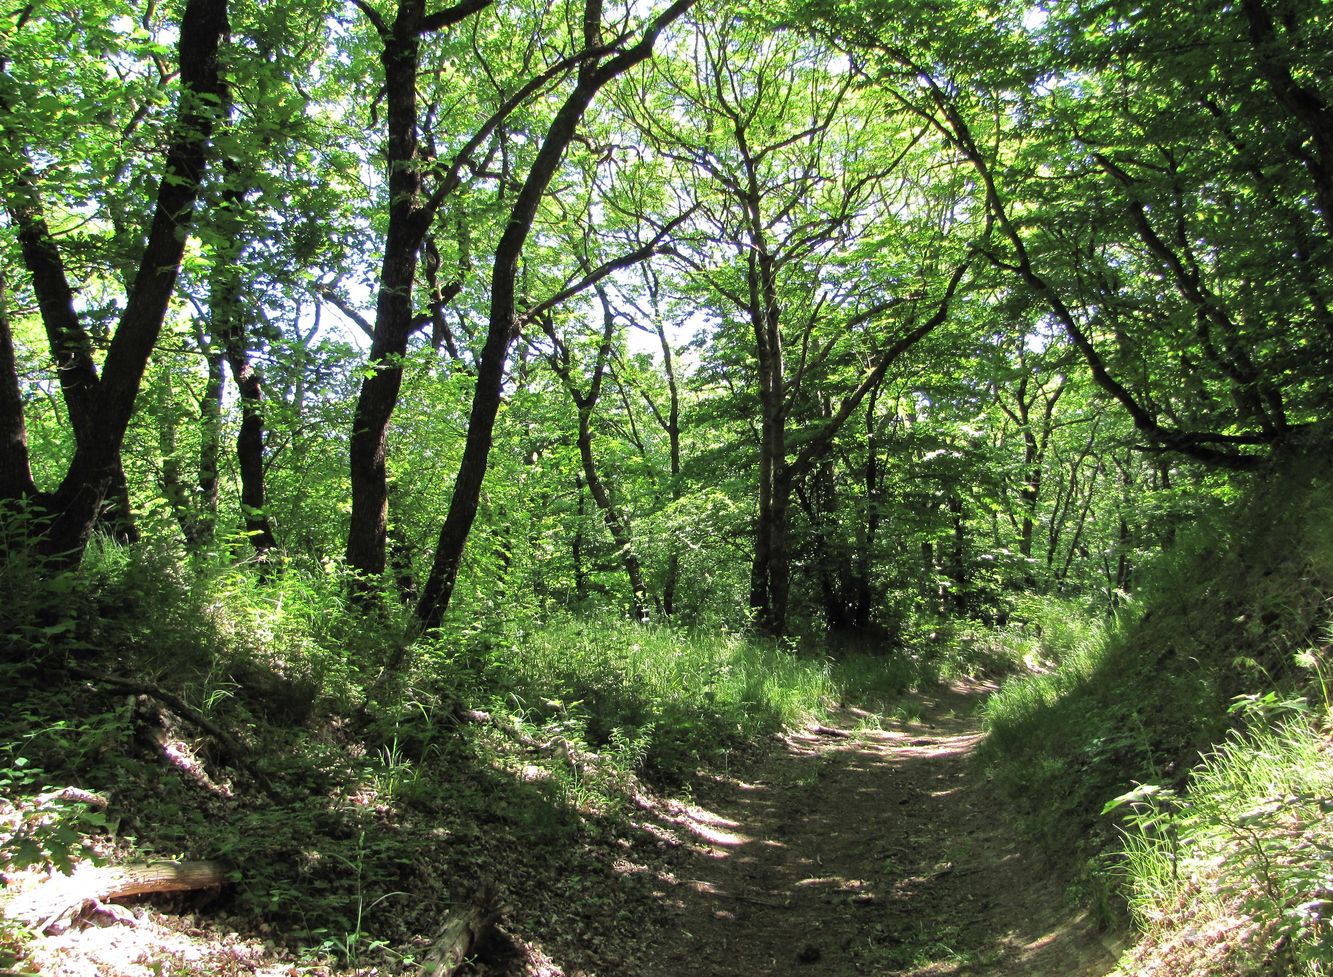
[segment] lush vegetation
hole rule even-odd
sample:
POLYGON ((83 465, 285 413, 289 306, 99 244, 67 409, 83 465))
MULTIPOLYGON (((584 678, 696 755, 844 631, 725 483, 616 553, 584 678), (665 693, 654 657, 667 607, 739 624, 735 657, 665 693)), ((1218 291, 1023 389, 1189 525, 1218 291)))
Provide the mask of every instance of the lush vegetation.
MULTIPOLYGON (((1300 463, 1289 466, 1231 504, 1198 521, 1154 564, 1133 606, 1120 609, 1111 627, 1076 607, 1049 607, 1008 640, 1047 666, 1039 673, 1010 681, 988 702, 989 750, 996 771, 1030 802, 1032 825, 1050 849, 1082 861, 1087 894, 1111 913, 1125 896, 1136 921, 1169 950, 1173 972, 1326 972, 1330 963, 1326 931, 1329 690, 1326 657, 1333 626, 1333 536, 1327 468, 1300 463)), ((1152 947, 1133 963, 1146 967, 1152 947)))
POLYGON ((1328 656, 1333 545, 1326 470, 1333 388, 1333 43, 1320 0, 1242 0, 1235 3, 804 0, 765 4, 360 0, 267 6, 246 0, 37 0, 0 13, 0 811, 0 859, 11 870, 146 852, 221 858, 241 871, 237 910, 354 963, 370 937, 395 945, 424 930, 426 876, 475 880, 526 836, 581 859, 563 840, 609 836, 642 784, 677 784, 842 701, 906 711, 901 695, 959 673, 1015 674, 988 704, 990 764, 1031 810, 1028 827, 1110 921, 1125 909, 1158 939, 1196 910, 1252 921, 1231 967, 1327 970, 1328 656), (477 842, 412 869, 434 830, 477 842))

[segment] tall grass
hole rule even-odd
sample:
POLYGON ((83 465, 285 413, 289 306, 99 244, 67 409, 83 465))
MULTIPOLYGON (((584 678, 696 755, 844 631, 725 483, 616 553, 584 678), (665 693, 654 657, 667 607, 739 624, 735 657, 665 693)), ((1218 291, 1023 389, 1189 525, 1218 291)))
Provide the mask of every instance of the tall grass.
POLYGON ((483 655, 487 686, 501 704, 536 722, 562 722, 594 749, 628 736, 643 744, 643 766, 649 773, 676 778, 701 762, 718 759, 741 743, 801 722, 819 713, 839 696, 829 660, 798 657, 785 649, 727 632, 686 632, 659 625, 644 625, 608 617, 586 619, 562 617, 516 629, 504 640, 483 642, 473 653, 483 655))
MULTIPOLYGON (((1156 936, 1180 930, 1226 932, 1226 952, 1240 972, 1277 971, 1303 977, 1321 977, 1333 972, 1333 859, 1333 761, 1326 739, 1306 721, 1288 720, 1279 725, 1232 733, 1191 772, 1186 792, 1140 805, 1126 828, 1123 865, 1132 913, 1141 928, 1156 936)), ((1177 952, 1176 966, 1184 963, 1188 948, 1177 952)))

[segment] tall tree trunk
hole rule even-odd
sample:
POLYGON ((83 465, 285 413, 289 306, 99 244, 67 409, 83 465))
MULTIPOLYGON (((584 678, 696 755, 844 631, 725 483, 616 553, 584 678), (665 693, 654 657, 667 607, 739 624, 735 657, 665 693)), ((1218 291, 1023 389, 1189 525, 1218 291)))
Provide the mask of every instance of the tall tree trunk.
POLYGON ((221 400, 221 356, 209 349, 201 327, 196 337, 207 364, 208 375, 199 406, 199 427, 200 447, 197 477, 194 485, 187 484, 177 442, 178 425, 174 410, 174 391, 170 371, 166 372, 159 389, 160 396, 158 429, 163 493, 171 507, 188 545, 194 549, 212 541, 216 512, 221 400))
MULTIPOLYGON (((6 189, 5 206, 16 228, 20 249, 30 274, 76 445, 86 444, 99 437, 98 398, 100 380, 94 359, 92 342, 79 319, 61 255, 48 226, 38 186, 38 177, 28 158, 26 147, 16 143, 7 147, 18 161, 18 171, 12 186, 6 189)), ((115 470, 96 504, 94 517, 120 542, 131 543, 138 540, 125 477, 118 457, 115 470)), ((8 112, 7 105, 0 99, 0 111, 8 112)))
MULTIPOLYGON (((600 399, 611 358, 616 331, 616 317, 607 293, 600 285, 594 286, 603 314, 601 334, 586 392, 579 389, 573 360, 569 348, 558 335, 551 317, 543 317, 543 326, 553 345, 548 361, 563 383, 576 408, 578 420, 577 445, 579 450, 583 479, 599 510, 616 547, 617 553, 630 585, 633 618, 641 622, 648 621, 647 595, 640 563, 634 547, 629 516, 618 509, 597 471, 592 448, 592 415, 600 399)), ((584 260, 584 271, 590 270, 584 260)))
MULTIPOLYGON (((673 503, 679 502, 682 496, 680 418, 680 396, 673 353, 660 310, 659 291, 656 277, 646 265, 645 275, 652 305, 653 330, 657 336, 663 357, 663 369, 668 391, 667 411, 664 416, 645 393, 645 398, 656 420, 668 438, 670 473, 670 496, 673 503)), ((675 603, 680 571, 679 550, 673 546, 667 556, 661 595, 661 606, 663 615, 670 617, 675 613, 675 603)))
MULTIPOLYGON (((389 425, 400 393, 409 338, 414 330, 413 293, 419 256, 434 217, 445 198, 458 184, 457 175, 472 150, 504 115, 495 116, 472 140, 450 175, 430 198, 423 198, 417 93, 421 35, 453 25, 490 5, 494 0, 466 0, 427 16, 424 0, 398 0, 394 22, 388 26, 367 4, 357 3, 372 19, 381 40, 387 127, 388 223, 378 289, 369 367, 358 397, 349 446, 349 465, 352 509, 346 548, 347 565, 364 578, 379 577, 385 570, 388 523, 388 494, 387 447, 389 425)), ((436 321, 442 320, 445 297, 436 293, 431 312, 436 321)))
POLYGON ((241 411, 241 422, 236 445, 236 454, 241 483, 240 508, 247 538, 258 556, 262 558, 278 544, 266 507, 264 444, 265 438, 264 409, 265 393, 262 378, 252 361, 243 295, 241 261, 246 244, 245 213, 251 178, 238 162, 229 158, 223 162, 226 183, 221 192, 222 203, 213 229, 221 242, 215 253, 209 280, 210 330, 215 343, 219 343, 236 387, 241 411))
POLYGON ((399 0, 392 29, 380 29, 387 112, 388 226, 380 275, 373 340, 369 356, 369 368, 358 398, 350 442, 351 518, 347 543, 348 566, 366 577, 377 577, 385 570, 388 521, 388 481, 386 455, 389 424, 401 390, 404 357, 412 327, 412 295, 418 256, 432 217, 421 209, 422 182, 418 152, 417 78, 424 0, 399 0))
POLYGON ((966 562, 966 539, 963 500, 956 496, 951 496, 946 503, 951 521, 951 547, 948 570, 951 602, 954 610, 961 614, 966 612, 970 603, 967 591, 969 580, 966 562))
MULTIPOLYGON (((603 62, 585 61, 579 68, 577 84, 557 112, 512 207, 496 251, 491 278, 491 297, 486 338, 480 357, 465 446, 448 513, 438 541, 432 567, 417 608, 417 620, 426 631, 439 627, 455 587, 466 541, 477 512, 503 386, 505 360, 521 325, 517 317, 516 284, 520 259, 540 203, 579 124, 596 94, 609 82, 649 57, 658 34, 692 7, 695 0, 677 0, 649 24, 636 44, 603 62)), ((596 49, 601 43, 601 0, 587 0, 584 12, 585 49, 596 49)), ((401 666, 404 655, 389 663, 391 669, 401 666)))
MULTIPOLYGON (((8 300, 3 268, 0 268, 0 503, 13 503, 32 498, 35 492, 31 469, 21 389, 19 383, 16 357, 8 311, 8 300)), ((0 547, 7 537, 0 535, 0 547)))
POLYGON ((747 257, 748 312, 755 340, 761 419, 760 423, 758 513, 751 579, 750 605, 756 626, 762 634, 779 638, 785 633, 789 582, 788 541, 789 523, 788 514, 792 484, 787 468, 785 428, 786 416, 785 371, 776 275, 776 260, 768 252, 765 236, 758 222, 760 198, 754 173, 750 173, 752 188, 748 202, 752 225, 749 231, 751 250, 747 257))
POLYGON ((1248 33, 1255 53, 1257 70, 1270 89, 1275 99, 1289 117, 1303 128, 1310 144, 1307 150, 1304 140, 1295 140, 1293 153, 1303 162, 1312 182, 1323 219, 1329 230, 1333 232, 1333 111, 1315 86, 1301 84, 1288 61, 1289 47, 1278 37, 1271 14, 1263 0, 1241 0, 1239 7, 1246 21, 1248 33))
MULTIPOLYGON (((90 434, 78 443, 67 474, 47 505, 52 519, 43 539, 43 548, 67 565, 79 562, 107 494, 120 479, 120 451, 147 365, 166 315, 208 159, 209 142, 218 107, 227 104, 226 88, 218 71, 217 52, 228 30, 226 0, 188 0, 179 27, 178 59, 182 92, 177 118, 170 133, 153 219, 134 283, 104 363, 101 379, 93 391, 79 390, 74 398, 91 397, 95 408, 90 434)), ((68 288, 59 255, 45 227, 28 221, 23 251, 39 295, 44 322, 53 314, 61 335, 84 335, 76 316, 71 321, 64 317, 74 309, 68 288), (32 244, 40 246, 35 262, 32 244)), ((30 199, 37 202, 35 184, 30 199)))

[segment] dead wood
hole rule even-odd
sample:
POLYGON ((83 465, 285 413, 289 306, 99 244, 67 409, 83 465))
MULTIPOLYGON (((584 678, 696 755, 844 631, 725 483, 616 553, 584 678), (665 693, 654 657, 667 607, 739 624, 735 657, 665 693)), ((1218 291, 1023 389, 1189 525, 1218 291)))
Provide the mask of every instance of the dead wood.
POLYGON ((142 695, 158 701, 217 741, 229 758, 240 765, 245 766, 245 750, 236 738, 227 731, 200 713, 175 694, 134 679, 80 672, 84 678, 108 688, 136 695, 142 695))
POLYGON ((264 794, 275 801, 287 800, 264 773, 249 759, 247 748, 232 734, 189 705, 176 694, 132 678, 105 675, 79 670, 75 673, 89 681, 107 688, 156 701, 212 738, 220 748, 223 761, 248 774, 264 794))
POLYGON ((473 954, 499 920, 500 914, 498 896, 493 886, 485 885, 465 904, 450 911, 425 956, 420 971, 422 977, 451 977, 473 954))
POLYGON ((37 796, 38 805, 49 803, 56 800, 82 803, 99 810, 106 810, 109 805, 109 799, 103 795, 79 788, 70 786, 59 790, 47 792, 37 796))
POLYGON ((88 902, 132 897, 140 895, 193 890, 221 886, 227 879, 226 869, 220 863, 208 861, 182 863, 162 862, 99 867, 82 865, 71 875, 58 875, 29 888, 23 889, 0 904, 0 911, 9 918, 19 920, 42 932, 66 915, 81 908, 88 902))
POLYGON ((852 738, 853 733, 846 730, 830 727, 820 724, 816 724, 810 727, 810 731, 816 734, 826 736, 840 738, 852 738))

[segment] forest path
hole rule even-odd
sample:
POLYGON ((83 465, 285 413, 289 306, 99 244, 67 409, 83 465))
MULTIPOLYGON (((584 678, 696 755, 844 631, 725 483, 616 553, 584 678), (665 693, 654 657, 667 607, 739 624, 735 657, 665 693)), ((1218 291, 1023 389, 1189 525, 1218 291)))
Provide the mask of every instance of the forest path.
POLYGON ((1116 953, 1086 919, 1072 914, 1042 855, 1021 836, 1010 805, 970 759, 982 736, 976 708, 993 686, 959 682, 924 699, 919 721, 894 722, 854 710, 842 710, 831 723, 851 736, 830 735, 815 728, 787 736, 781 748, 738 776, 700 784, 691 802, 673 804, 669 820, 685 843, 674 847, 662 897, 674 917, 670 940, 653 951, 642 977, 775 975, 914 977, 961 974, 1015 977, 1101 977, 1113 967, 1116 953))

